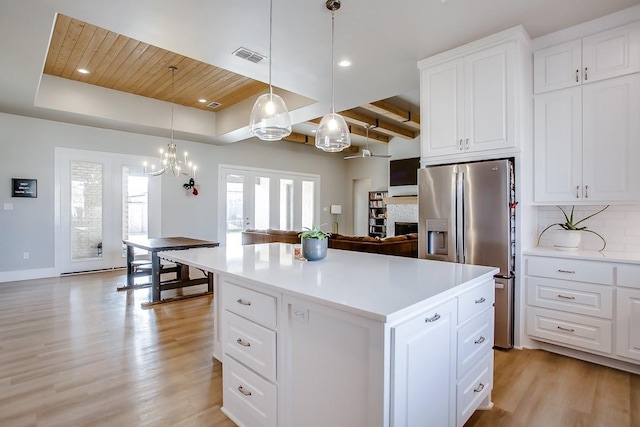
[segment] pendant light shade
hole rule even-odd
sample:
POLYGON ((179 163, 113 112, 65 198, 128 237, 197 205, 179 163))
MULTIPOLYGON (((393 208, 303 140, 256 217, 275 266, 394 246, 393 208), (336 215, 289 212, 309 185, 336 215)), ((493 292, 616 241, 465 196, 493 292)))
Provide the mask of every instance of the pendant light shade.
POLYGON ((269 93, 261 95, 256 101, 250 115, 250 134, 266 141, 273 141, 280 140, 292 133, 290 116, 284 101, 280 96, 273 94, 273 90, 271 78, 272 62, 272 30, 273 0, 270 0, 269 39, 269 93))
POLYGON ((262 140, 269 141, 273 141, 280 140, 292 133, 290 117, 283 98, 271 92, 262 95, 256 100, 250 116, 250 132, 252 136, 255 136, 262 140))
POLYGON ((316 134, 316 147, 328 152, 338 152, 351 145, 349 129, 346 122, 342 116, 332 111, 321 119, 316 134))
POLYGON ((316 147, 328 152, 339 152, 351 145, 350 133, 346 122, 343 117, 335 113, 335 81, 334 48, 334 17, 335 11, 339 9, 341 5, 340 0, 327 0, 325 5, 327 9, 331 11, 332 16, 331 51, 332 81, 332 104, 330 113, 324 116, 321 120, 316 133, 316 147))

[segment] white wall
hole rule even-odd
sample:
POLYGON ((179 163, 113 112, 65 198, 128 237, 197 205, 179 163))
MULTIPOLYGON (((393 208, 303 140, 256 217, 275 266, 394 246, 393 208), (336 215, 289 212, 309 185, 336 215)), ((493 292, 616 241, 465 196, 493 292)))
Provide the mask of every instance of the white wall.
MULTIPOLYGON (((54 147, 62 147, 148 156, 153 159, 160 148, 165 148, 169 139, 145 135, 74 125, 0 113, 0 146, 3 150, 0 166, 0 206, 9 203, 13 204, 13 211, 0 210, 0 272, 48 269, 54 268, 54 147), (38 180, 38 197, 34 199, 11 198, 11 178, 34 178, 38 180), (23 252, 30 252, 30 259, 22 259, 23 252)), ((162 235, 181 235, 190 237, 217 240, 217 173, 219 163, 317 174, 321 176, 321 207, 333 204, 346 205, 351 196, 346 194, 347 175, 343 155, 323 153, 312 147, 284 142, 265 143, 255 138, 224 146, 217 146, 176 140, 179 152, 187 150, 198 166, 196 182, 200 185, 198 197, 187 197, 182 187, 186 179, 176 179, 170 176, 162 176, 162 216, 161 229, 162 235)), ((329 213, 322 210, 321 223, 331 223, 332 219, 329 213)))
MULTIPOLYGON (((640 206, 610 206, 603 212, 581 224, 603 236, 607 243, 605 251, 640 253, 640 206)), ((538 234, 551 224, 565 221, 563 214, 557 206, 539 206, 537 210, 538 234)), ((590 250, 600 250, 602 242, 598 237, 590 233, 582 233, 581 249, 590 250)), ((605 206, 576 206, 574 212, 574 220, 580 220, 603 208, 605 206)), ((553 229, 558 227, 553 227, 540 238, 540 246, 553 246, 552 239, 553 229)), ((569 214, 572 206, 561 206, 569 214)))

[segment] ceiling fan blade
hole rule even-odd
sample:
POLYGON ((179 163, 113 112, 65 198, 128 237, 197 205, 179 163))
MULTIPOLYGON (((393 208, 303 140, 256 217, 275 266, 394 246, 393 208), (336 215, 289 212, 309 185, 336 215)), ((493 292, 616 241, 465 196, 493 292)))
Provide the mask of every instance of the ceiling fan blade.
POLYGON ((386 158, 390 158, 393 156, 389 155, 373 154, 371 154, 370 157, 386 158))
POLYGON ((361 155, 353 155, 349 156, 345 156, 344 158, 345 160, 349 159, 362 158, 364 157, 361 155))

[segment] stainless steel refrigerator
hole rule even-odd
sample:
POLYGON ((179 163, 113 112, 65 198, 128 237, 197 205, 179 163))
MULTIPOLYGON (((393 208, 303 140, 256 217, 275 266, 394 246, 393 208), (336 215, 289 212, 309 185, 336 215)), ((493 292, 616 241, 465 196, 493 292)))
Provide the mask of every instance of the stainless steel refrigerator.
POLYGON ((513 301, 515 250, 515 196, 513 163, 510 159, 428 167, 418 170, 419 218, 419 258, 498 267, 500 270, 496 277, 494 346, 501 348, 511 348, 513 344, 513 301))

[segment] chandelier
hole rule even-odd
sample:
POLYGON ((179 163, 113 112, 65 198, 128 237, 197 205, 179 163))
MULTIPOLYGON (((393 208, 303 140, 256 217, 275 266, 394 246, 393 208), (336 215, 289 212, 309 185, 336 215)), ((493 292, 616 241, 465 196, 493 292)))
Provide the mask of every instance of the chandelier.
POLYGON ((174 77, 178 67, 170 66, 169 69, 172 73, 171 82, 171 125, 170 142, 168 143, 167 150, 160 149, 160 165, 161 169, 155 171, 155 165, 151 165, 151 171, 147 173, 147 162, 144 162, 144 173, 153 176, 158 176, 167 173, 171 173, 177 178, 181 175, 185 175, 195 179, 196 167, 191 161, 188 161, 188 153, 184 151, 182 160, 179 160, 176 145, 174 141, 174 77))

